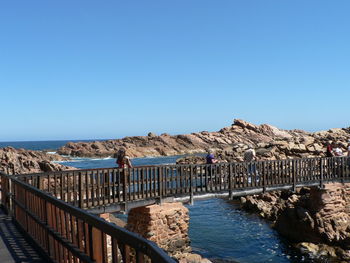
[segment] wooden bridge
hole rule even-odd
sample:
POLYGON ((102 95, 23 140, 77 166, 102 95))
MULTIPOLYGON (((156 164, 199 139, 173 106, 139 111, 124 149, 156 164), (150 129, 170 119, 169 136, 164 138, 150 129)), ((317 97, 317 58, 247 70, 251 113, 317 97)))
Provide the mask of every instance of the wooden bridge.
POLYGON ((131 208, 156 203, 178 201, 176 200, 193 202, 196 198, 206 198, 212 196, 226 196, 231 197, 281 189, 295 189, 300 186, 315 185, 322 187, 325 182, 344 182, 350 179, 350 157, 336 157, 332 158, 319 158, 233 163, 224 163, 209 165, 178 165, 146 166, 127 169, 114 168, 79 170, 10 176, 1 173, 1 204, 12 217, 17 226, 32 239, 43 255, 55 262, 176 262, 153 243, 133 233, 109 223, 92 214, 121 211, 126 211, 131 208))

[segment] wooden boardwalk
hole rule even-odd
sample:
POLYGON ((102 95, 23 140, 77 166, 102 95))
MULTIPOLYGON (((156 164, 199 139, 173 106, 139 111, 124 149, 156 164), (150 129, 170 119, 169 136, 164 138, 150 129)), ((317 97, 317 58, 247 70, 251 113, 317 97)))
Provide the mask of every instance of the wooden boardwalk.
POLYGON ((10 216, 6 215, 0 208, 0 263, 17 263, 21 262, 26 263, 43 263, 48 261, 41 258, 37 252, 29 243, 19 231, 16 227, 12 220, 10 216))
MULTIPOLYGON (((331 158, 313 158, 233 163, 222 163, 210 165, 169 165, 136 167, 128 169, 110 168, 64 171, 36 174, 9 176, 0 172, 1 205, 11 212, 12 218, 18 227, 31 237, 44 254, 55 262, 66 263, 84 262, 89 263, 176 263, 154 243, 136 234, 108 222, 92 214, 93 210, 97 213, 110 212, 121 210, 126 211, 132 207, 141 206, 155 202, 164 202, 181 199, 193 200, 197 197, 219 195, 232 197, 275 190, 288 189, 292 190, 305 185, 323 187, 326 182, 350 182, 350 157, 335 157, 331 158)), ((21 243, 21 238, 11 221, 5 215, 0 223, 1 233, 14 262, 43 262, 25 241, 21 243)), ((7 253, 6 258, 11 259, 7 253)))
POLYGON ((129 169, 111 168, 88 169, 24 175, 17 177, 36 188, 40 189, 67 203, 96 214, 111 213, 118 211, 126 211, 134 207, 143 206, 155 203, 168 202, 172 200, 183 200, 188 199, 192 202, 204 196, 213 196, 226 194, 231 197, 254 194, 261 192, 286 189, 294 190, 298 187, 310 185, 317 185, 321 187, 325 182, 343 182, 350 179, 350 157, 336 157, 332 158, 311 158, 248 162, 220 163, 209 165, 200 164, 196 165, 165 165, 134 167, 129 169))

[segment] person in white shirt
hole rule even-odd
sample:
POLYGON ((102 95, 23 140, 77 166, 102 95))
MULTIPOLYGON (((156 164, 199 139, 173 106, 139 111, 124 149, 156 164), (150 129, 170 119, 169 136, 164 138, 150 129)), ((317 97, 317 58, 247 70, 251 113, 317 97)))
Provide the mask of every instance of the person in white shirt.
POLYGON ((334 151, 334 156, 343 156, 343 153, 339 145, 337 145, 335 149, 334 147, 333 153, 334 151))
POLYGON ((246 150, 244 154, 244 158, 243 158, 245 162, 250 162, 255 161, 256 157, 256 155, 255 151, 252 146, 248 146, 248 150, 246 150))
MULTIPOLYGON (((247 150, 245 152, 243 158, 245 163, 246 162, 252 162, 256 161, 256 153, 253 147, 254 146, 249 145, 247 150)), ((249 163, 248 166, 248 182, 249 184, 252 183, 252 175, 254 175, 255 173, 256 176, 254 180, 256 180, 256 182, 259 182, 259 176, 256 168, 256 164, 254 163, 249 163)))

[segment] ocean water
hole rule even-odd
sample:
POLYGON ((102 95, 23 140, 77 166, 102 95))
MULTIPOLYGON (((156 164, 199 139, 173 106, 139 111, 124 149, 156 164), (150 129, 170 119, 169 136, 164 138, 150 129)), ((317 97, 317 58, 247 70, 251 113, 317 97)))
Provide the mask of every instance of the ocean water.
MULTIPOLYGON (((75 158, 71 161, 62 162, 58 162, 61 163, 67 166, 70 166, 75 167, 81 169, 104 168, 109 168, 116 167, 116 160, 112 158, 105 158, 101 159, 95 158, 75 158)), ((133 158, 132 161, 133 166, 158 165, 163 164, 173 164, 177 161, 175 160, 179 158, 182 156, 168 156, 166 157, 159 157, 133 158)))
POLYGON ((239 205, 237 201, 231 201, 223 199, 208 199, 208 200, 195 201, 194 205, 188 205, 190 218, 189 234, 193 251, 215 262, 232 262, 249 263, 272 262, 276 263, 301 262, 311 262, 299 254, 270 227, 269 223, 259 218, 257 215, 249 214, 239 209, 239 205))
MULTIPOLYGON (((249 263, 271 262, 276 263, 314 262, 312 260, 305 258, 294 251, 292 247, 286 242, 270 227, 269 223, 261 219, 256 215, 250 214, 240 210, 238 202, 221 199, 208 199, 208 200, 195 201, 194 205, 187 205, 189 210, 190 218, 189 234, 193 251, 218 263, 230 262, 249 263)), ((75 158, 71 161, 61 162, 60 163, 82 169, 110 167, 115 167, 115 159, 109 158, 100 159, 82 158, 75 158)), ((19 148, 54 150, 66 143, 66 141, 54 142, 56 143, 48 142, 45 146, 44 142, 24 142, 8 145, 19 148)), ((134 166, 143 165, 172 164, 181 156, 172 156, 168 157, 146 158, 134 158, 132 162, 134 166)))
POLYGON ((22 148, 30 150, 36 150, 55 151, 59 148, 65 145, 66 143, 71 142, 84 142, 101 141, 99 140, 59 140, 55 141, 25 141, 5 142, 0 142, 0 148, 3 148, 9 146, 13 147, 17 149, 22 148))

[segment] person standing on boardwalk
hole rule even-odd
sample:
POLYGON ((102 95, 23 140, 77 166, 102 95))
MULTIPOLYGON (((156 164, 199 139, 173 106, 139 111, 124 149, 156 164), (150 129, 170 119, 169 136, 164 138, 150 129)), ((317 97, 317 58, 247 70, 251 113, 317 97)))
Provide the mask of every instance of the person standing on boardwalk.
MULTIPOLYGON (((122 148, 118 150, 114 157, 116 158, 116 163, 118 166, 118 168, 122 168, 123 169, 120 173, 120 177, 118 178, 119 184, 119 193, 121 194, 123 193, 122 189, 121 184, 125 184, 124 188, 126 189, 128 186, 130 182, 130 178, 129 173, 127 169, 130 168, 132 168, 132 164, 130 158, 127 154, 127 152, 125 148, 122 148), (119 181, 122 180, 124 181, 119 181)), ((127 189, 125 194, 126 196, 127 191, 127 189)))
POLYGON ((256 160, 256 153, 252 146, 250 145, 249 145, 247 150, 245 151, 244 156, 244 162, 251 162, 256 160))
POLYGON ((216 160, 212 150, 208 150, 208 153, 206 157, 206 164, 214 164, 218 162, 217 158, 216 160))
POLYGON ((206 163, 208 166, 206 167, 207 173, 208 178, 209 176, 208 182, 211 184, 215 183, 215 178, 212 178, 212 164, 218 163, 218 162, 217 158, 216 160, 213 151, 211 149, 208 149, 208 153, 206 157, 206 163))
POLYGON ((333 145, 332 141, 328 141, 327 147, 326 150, 326 157, 332 157, 334 156, 333 151, 333 145))
POLYGON ((132 164, 130 158, 127 154, 126 150, 123 148, 122 148, 118 150, 119 151, 115 154, 116 162, 117 166, 118 164, 118 168, 132 168, 132 164))
MULTIPOLYGON (((244 159, 244 162, 252 162, 256 160, 256 153, 253 147, 254 146, 249 145, 247 150, 245 151, 243 159, 244 159)), ((252 174, 256 174, 256 166, 253 162, 253 164, 249 163, 251 164, 248 164, 248 175, 249 173, 248 182, 251 183, 252 181, 252 174)), ((258 175, 257 177, 257 181, 259 181, 258 175)))
POLYGON ((340 145, 336 145, 336 146, 333 150, 334 156, 340 157, 338 156, 343 156, 343 151, 342 153, 341 146, 340 145))

